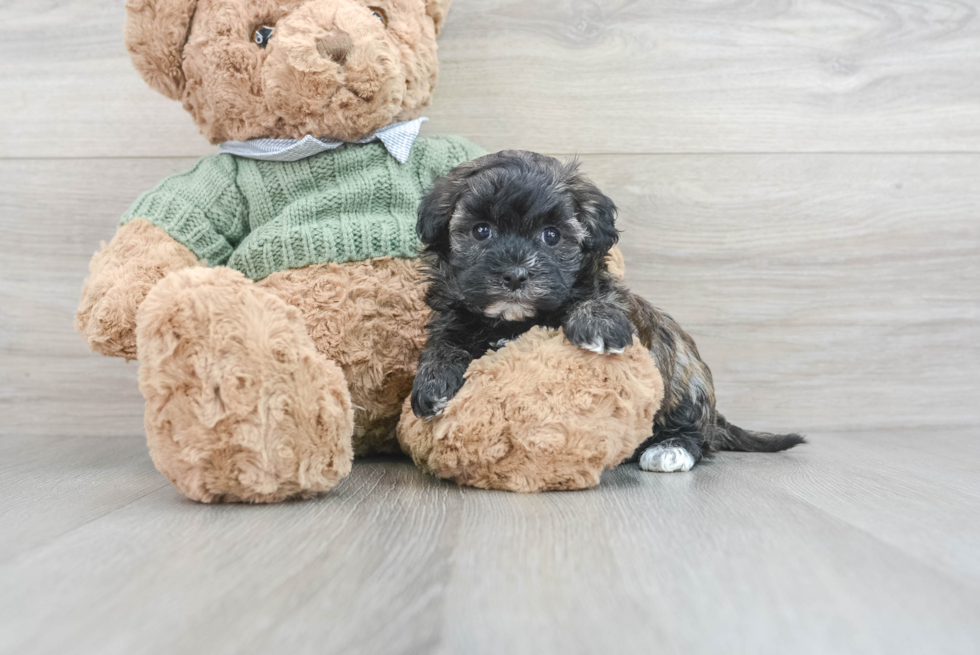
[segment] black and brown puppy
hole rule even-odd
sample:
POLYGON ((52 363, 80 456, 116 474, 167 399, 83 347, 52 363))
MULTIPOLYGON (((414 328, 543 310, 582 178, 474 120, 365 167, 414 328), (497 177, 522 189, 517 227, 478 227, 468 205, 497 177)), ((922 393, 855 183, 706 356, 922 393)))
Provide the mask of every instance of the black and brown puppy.
POLYGON ((421 204, 417 229, 425 248, 429 287, 426 298, 435 315, 428 326, 428 343, 421 354, 412 394, 412 409, 418 417, 437 416, 459 390, 470 362, 537 325, 562 329, 571 343, 598 353, 620 354, 636 333, 656 362, 665 383, 665 398, 652 427, 652 435, 634 454, 643 469, 654 471, 686 471, 712 450, 779 451, 801 443, 803 437, 746 431, 730 424, 716 411, 712 377, 690 336, 670 317, 631 292, 607 270, 606 255, 618 239, 615 204, 579 173, 577 165, 525 151, 503 151, 463 164, 438 181, 421 204))

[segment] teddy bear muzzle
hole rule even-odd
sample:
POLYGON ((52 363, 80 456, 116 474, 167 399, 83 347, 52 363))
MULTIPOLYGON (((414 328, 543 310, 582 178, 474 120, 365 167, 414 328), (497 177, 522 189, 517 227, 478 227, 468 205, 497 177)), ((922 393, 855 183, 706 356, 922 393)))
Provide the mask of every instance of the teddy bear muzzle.
POLYGON ((289 123, 300 124, 309 116, 333 116, 336 124, 331 127, 331 135, 342 139, 353 140, 391 121, 401 110, 406 88, 400 57, 383 24, 365 6, 351 2, 309 2, 280 20, 269 45, 269 54, 263 65, 262 75, 268 107, 289 123))
POLYGON ((344 65, 354 45, 353 41, 350 36, 343 32, 333 31, 324 31, 316 40, 316 46, 319 53, 325 58, 333 61, 340 66, 344 65))

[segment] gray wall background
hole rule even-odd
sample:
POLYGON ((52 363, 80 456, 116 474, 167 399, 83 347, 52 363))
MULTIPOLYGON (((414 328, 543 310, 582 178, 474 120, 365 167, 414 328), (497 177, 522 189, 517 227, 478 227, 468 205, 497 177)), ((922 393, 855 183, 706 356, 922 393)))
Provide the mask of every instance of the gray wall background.
MULTIPOLYGON (((980 416, 976 375, 980 352, 980 2, 948 0, 786 1, 599 1, 457 0, 441 40, 442 74, 425 133, 460 133, 490 150, 511 147, 582 158, 584 167, 620 206, 629 282, 691 331, 715 374, 721 409, 746 427, 840 431, 908 427, 931 431, 976 424, 980 416)), ((149 91, 131 67, 121 39, 124 14, 121 0, 8 0, 0 5, 0 126, 0 435, 142 435, 142 400, 135 383, 137 365, 90 354, 71 326, 88 260, 101 240, 110 240, 118 217, 139 193, 212 151, 179 105, 149 91)))

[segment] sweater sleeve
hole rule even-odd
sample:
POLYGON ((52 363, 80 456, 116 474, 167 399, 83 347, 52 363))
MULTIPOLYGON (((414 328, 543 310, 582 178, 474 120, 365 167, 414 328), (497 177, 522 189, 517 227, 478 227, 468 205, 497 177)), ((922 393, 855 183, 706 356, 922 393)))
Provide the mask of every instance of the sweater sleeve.
POLYGON ((451 138, 450 143, 450 151, 451 155, 448 162, 449 166, 441 175, 447 174, 451 169, 461 164, 483 156, 489 153, 481 147, 462 137, 456 136, 451 138))
POLYGON ((248 233, 246 203, 236 183, 237 165, 232 155, 215 155, 203 158, 189 171, 165 179, 154 189, 143 194, 121 218, 121 225, 137 218, 142 218, 162 228, 174 239, 188 248, 200 259, 207 261, 210 267, 225 264, 237 246, 248 233))

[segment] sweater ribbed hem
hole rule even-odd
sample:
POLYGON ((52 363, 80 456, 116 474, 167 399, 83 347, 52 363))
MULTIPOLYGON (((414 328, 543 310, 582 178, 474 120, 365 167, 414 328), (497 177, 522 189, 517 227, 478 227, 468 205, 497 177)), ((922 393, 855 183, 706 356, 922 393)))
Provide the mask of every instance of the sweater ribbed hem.
POLYGON ((290 229, 273 233, 257 232, 247 237, 228 261, 228 265, 242 271, 247 277, 257 280, 281 270, 328 262, 344 263, 388 256, 403 258, 418 258, 421 245, 416 235, 415 222, 404 217, 378 215, 370 217, 359 216, 357 221, 345 220, 343 216, 312 220, 293 225, 290 229))

